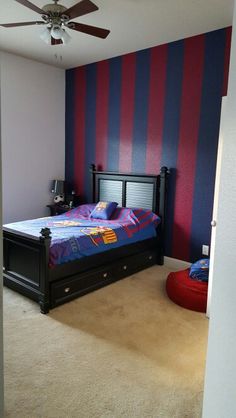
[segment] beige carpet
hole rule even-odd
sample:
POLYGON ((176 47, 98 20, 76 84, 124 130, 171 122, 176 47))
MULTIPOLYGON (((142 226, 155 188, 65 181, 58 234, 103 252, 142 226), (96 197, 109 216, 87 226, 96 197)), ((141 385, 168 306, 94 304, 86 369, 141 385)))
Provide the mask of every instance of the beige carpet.
POLYGON ((17 418, 146 418, 201 418, 201 409, 208 323, 204 314, 188 311, 172 303, 165 294, 165 279, 169 271, 165 267, 156 266, 92 293, 53 310, 47 316, 40 314, 38 305, 6 288, 4 293, 5 347, 5 416, 17 418))

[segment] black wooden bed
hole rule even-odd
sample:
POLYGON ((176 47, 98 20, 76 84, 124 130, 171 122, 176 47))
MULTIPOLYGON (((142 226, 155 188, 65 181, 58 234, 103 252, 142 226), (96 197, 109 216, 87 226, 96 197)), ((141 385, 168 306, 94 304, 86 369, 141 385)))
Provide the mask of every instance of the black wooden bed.
POLYGON ((66 302, 146 268, 154 264, 163 264, 164 250, 164 235, 166 196, 168 171, 166 167, 162 167, 158 176, 150 175, 127 174, 112 172, 97 171, 94 165, 91 165, 91 179, 93 202, 102 201, 117 201, 120 207, 139 207, 150 209, 161 217, 162 221, 158 227, 157 237, 141 241, 77 260, 49 268, 50 229, 46 228, 42 229, 40 238, 38 238, 3 227, 4 255, 4 284, 14 290, 38 302, 42 313, 48 313, 50 309, 66 302))

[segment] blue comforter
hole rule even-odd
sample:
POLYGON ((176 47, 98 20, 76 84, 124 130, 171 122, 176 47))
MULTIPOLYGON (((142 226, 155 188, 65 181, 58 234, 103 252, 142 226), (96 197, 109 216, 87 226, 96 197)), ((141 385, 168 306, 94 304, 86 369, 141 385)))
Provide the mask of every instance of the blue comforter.
POLYGON ((4 226, 15 231, 19 231, 36 237, 40 237, 40 230, 46 227, 51 229, 51 238, 49 264, 53 266, 77 259, 93 254, 99 253, 117 247, 156 236, 156 226, 160 222, 160 218, 149 210, 122 208, 117 208, 113 214, 110 220, 102 220, 90 218, 90 214, 95 205, 83 205, 70 211, 58 216, 41 218, 8 224, 4 226))

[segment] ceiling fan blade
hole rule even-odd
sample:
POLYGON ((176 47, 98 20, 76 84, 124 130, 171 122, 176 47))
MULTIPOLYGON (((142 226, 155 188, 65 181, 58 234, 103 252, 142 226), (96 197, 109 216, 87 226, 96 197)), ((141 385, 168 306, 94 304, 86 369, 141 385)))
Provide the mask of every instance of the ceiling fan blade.
POLYGON ((51 45, 56 45, 63 44, 62 40, 61 39, 57 39, 59 40, 53 38, 52 36, 51 38, 51 45))
POLYGON ((0 26, 7 27, 5 28, 10 27, 27 26, 32 25, 42 25, 46 24, 46 22, 40 21, 33 21, 31 22, 24 22, 12 23, 4 24, 0 24, 0 26))
POLYGON ((95 11, 98 10, 98 7, 93 3, 89 0, 83 0, 81 1, 65 11, 65 12, 61 13, 67 15, 71 19, 82 16, 95 11))
POLYGON ((69 22, 74 25, 73 26, 69 24, 68 27, 68 28, 81 32, 97 37, 105 39, 108 35, 110 32, 110 30, 105 29, 89 25, 79 23, 75 22, 69 22))
POLYGON ((36 12, 40 14, 48 14, 43 11, 43 10, 39 8, 35 5, 30 2, 31 1, 25 0, 14 0, 21 4, 36 12))

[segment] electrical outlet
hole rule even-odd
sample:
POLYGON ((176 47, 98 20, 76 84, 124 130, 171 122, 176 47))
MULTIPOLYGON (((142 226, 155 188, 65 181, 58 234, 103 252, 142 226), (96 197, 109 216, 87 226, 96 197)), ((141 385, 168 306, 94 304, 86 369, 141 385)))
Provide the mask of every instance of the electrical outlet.
POLYGON ((202 254, 208 256, 209 254, 209 246, 207 245, 202 245, 202 254))

